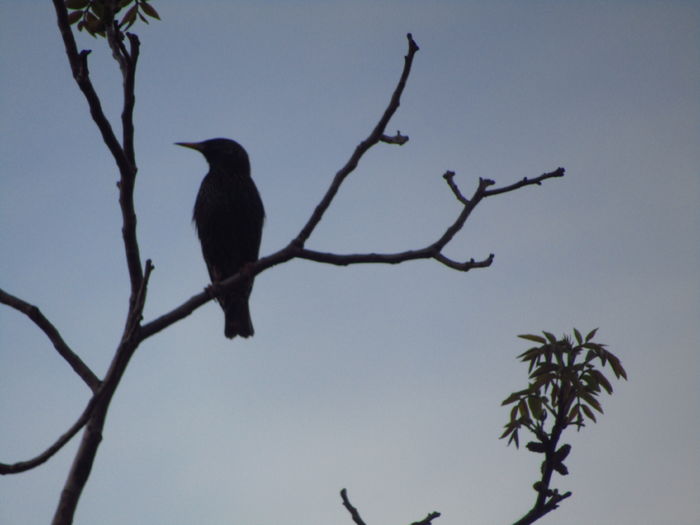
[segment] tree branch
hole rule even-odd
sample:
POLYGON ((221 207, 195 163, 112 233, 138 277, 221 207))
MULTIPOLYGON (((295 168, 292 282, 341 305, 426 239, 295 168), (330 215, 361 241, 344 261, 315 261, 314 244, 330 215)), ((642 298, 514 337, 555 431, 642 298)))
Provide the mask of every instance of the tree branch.
POLYGON ((350 502, 347 495, 347 491, 344 487, 340 492, 340 493, 344 507, 347 509, 356 525, 366 525, 360 516, 358 511, 350 502))
MULTIPOLYGON (((344 487, 340 492, 344 508, 345 507, 347 509, 356 525, 367 525, 361 517, 357 508, 352 505, 347 495, 347 491, 344 487)), ((441 516, 440 512, 431 512, 422 520, 414 522, 410 525, 431 525, 433 520, 441 516)))
MULTIPOLYGON (((118 167, 120 174, 120 201, 123 218, 123 235, 128 268, 131 282, 132 301, 140 286, 143 277, 138 246, 136 239, 136 218, 133 205, 133 191, 136 168, 133 158, 129 156, 118 140, 109 121, 102 110, 101 103, 89 77, 88 62, 89 49, 78 52, 76 42, 68 20, 67 10, 63 0, 52 0, 57 16, 57 22, 75 81, 86 98, 92 118, 99 130, 118 167)), ((125 70, 124 83, 125 92, 124 111, 133 114, 133 81, 138 53, 138 41, 130 38, 132 46, 132 56, 125 70)), ((125 141, 125 146, 131 144, 130 150, 133 155, 133 127, 130 116, 125 120, 123 115, 122 122, 126 124, 124 133, 131 136, 130 141, 125 141)))
POLYGON ((11 464, 0 463, 0 475, 13 474, 24 472, 34 468, 42 464, 48 460, 76 435, 79 430, 86 424, 90 417, 95 403, 96 395, 91 398, 83 412, 75 423, 50 446, 43 452, 32 459, 11 464))
POLYGON ((401 76, 384 113, 370 135, 356 147, 354 152, 348 161, 336 174, 330 186, 308 221, 297 236, 294 242, 301 248, 308 239, 330 205, 338 190, 347 176, 352 173, 365 153, 380 141, 398 144, 404 144, 409 138, 404 136, 389 137, 384 134, 385 129, 389 121, 400 105, 400 99, 408 79, 415 54, 419 49, 409 32, 407 36, 408 42, 408 52, 404 59, 404 66, 401 76))
POLYGON ((46 335, 52 343, 56 350, 94 393, 100 386, 100 381, 87 365, 71 349, 65 342, 59 332, 55 327, 42 313, 39 308, 24 301, 0 289, 0 302, 7 305, 24 314, 38 326, 46 335))
MULTIPOLYGON (((531 185, 540 185, 545 180, 550 178, 561 177, 565 176, 565 168, 559 167, 554 171, 540 175, 540 176, 530 179, 526 177, 515 183, 505 187, 492 189, 483 191, 483 196, 487 197, 516 190, 524 186, 531 185)), ((489 182, 493 184, 493 180, 489 182)))
POLYGON ((414 522, 410 525, 431 525, 433 520, 441 516, 441 512, 430 512, 424 519, 417 522, 414 522))

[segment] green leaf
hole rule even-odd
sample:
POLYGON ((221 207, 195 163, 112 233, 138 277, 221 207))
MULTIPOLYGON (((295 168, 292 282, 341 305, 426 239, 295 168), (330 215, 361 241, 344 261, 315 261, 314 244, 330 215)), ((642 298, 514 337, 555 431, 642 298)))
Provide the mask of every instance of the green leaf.
POLYGON ((591 374, 594 374, 597 379, 599 384, 605 389, 608 394, 612 394, 613 390, 613 389, 610 383, 607 379, 601 372, 597 370, 593 370, 591 374))
POLYGON ((135 5, 130 8, 122 18, 119 24, 120 28, 129 29, 135 22, 139 6, 135 5))
POLYGON ((573 329, 576 340, 579 345, 582 344, 583 341, 580 332, 575 328, 573 329))
POLYGON ((65 6, 69 9, 83 9, 88 6, 89 2, 89 0, 65 0, 65 6))
POLYGON ((515 430, 515 427, 514 427, 510 425, 506 425, 506 428, 504 432, 500 435, 499 439, 502 439, 509 435, 509 434, 515 430))
POLYGON ((595 415, 593 412, 589 407, 585 405, 581 405, 581 407, 586 416, 592 420, 593 422, 597 422, 595 415))
POLYGON ((513 392, 515 393, 510 394, 506 399, 502 401, 501 406, 504 406, 512 403, 518 400, 521 396, 522 395, 518 392, 513 392))
POLYGON ((529 396, 527 400, 530 411, 535 419, 541 419, 542 409, 542 404, 540 398, 537 396, 529 396))
POLYGON ((102 31, 103 25, 100 19, 93 15, 92 13, 88 12, 85 19, 85 29, 93 36, 101 31, 102 31))
POLYGON ((535 342, 542 344, 543 344, 547 343, 545 339, 539 336, 531 334, 522 334, 517 336, 519 337, 519 338, 535 342))
POLYGON ((525 400, 521 400, 518 406, 520 414, 523 419, 529 419, 529 412, 527 404, 525 400))
POLYGON ((555 344, 557 342, 557 338, 551 333, 544 331, 543 332, 543 333, 551 344, 555 344))
POLYGON ((603 410, 599 402, 598 402, 593 395, 585 392, 583 392, 580 396, 585 402, 596 410, 601 413, 603 413, 603 410))
POLYGON ((576 418, 579 417, 580 419, 580 411, 579 407, 581 405, 577 404, 572 406, 567 416, 567 420, 569 424, 573 423, 576 418))
POLYGON ((519 405, 515 404, 517 405, 514 405, 512 409, 511 408, 510 417, 511 421, 515 421, 517 419, 518 407, 519 405))
POLYGON ((585 341, 586 342, 588 342, 593 339, 598 329, 598 328, 591 330, 586 336, 585 341))
POLYGON ((145 1, 140 2, 141 10, 147 15, 153 18, 160 20, 160 17, 158 13, 154 7, 145 1))
POLYGON ((82 19, 83 13, 82 11, 74 11, 68 14, 68 21, 69 25, 73 25, 74 24, 82 19))

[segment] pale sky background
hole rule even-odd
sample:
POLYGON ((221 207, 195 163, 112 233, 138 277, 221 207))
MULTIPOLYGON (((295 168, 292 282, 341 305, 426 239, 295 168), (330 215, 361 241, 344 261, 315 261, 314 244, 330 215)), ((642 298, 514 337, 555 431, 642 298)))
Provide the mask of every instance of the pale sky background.
MULTIPOLYGON (((308 246, 326 251, 391 251, 422 247, 435 239, 460 209, 440 175, 451 168, 464 193, 471 193, 481 175, 504 185, 564 166, 568 176, 484 201, 447 251, 456 260, 496 255, 492 268, 461 274, 432 262, 342 268, 301 261, 270 269, 257 279, 251 305, 256 334, 252 340, 226 340, 220 308, 212 303, 140 347, 112 404, 101 449, 77 513, 76 524, 326 525, 352 523, 337 494, 344 486, 369 525, 410 523, 437 509, 444 515, 434 525, 512 523, 531 507, 541 458, 497 440, 509 413, 499 403, 511 392, 526 386, 526 369, 515 357, 528 347, 518 333, 600 328, 598 338, 620 357, 631 378, 602 400, 606 412, 597 425, 564 436, 573 445, 568 478, 556 477, 554 486, 574 494, 541 524, 700 524, 700 3, 692 1, 548 2, 401 1, 327 2, 153 1, 164 21, 133 27, 143 42, 137 83, 138 227, 142 256, 154 260, 146 321, 174 307, 207 285, 207 276, 191 221, 191 208, 206 165, 199 155, 171 144, 220 136, 235 138, 247 148, 268 215, 261 252, 276 251, 298 232, 335 173, 379 119, 401 70, 409 30, 421 47, 400 110, 388 128, 411 136, 405 147, 379 145, 369 153, 344 187, 308 246)), ((121 243, 115 169, 72 79, 49 1, 0 0, 0 251, 0 286, 38 306, 101 377, 116 346, 126 310, 128 282, 121 243)), ((16 462, 38 454, 71 425, 88 400, 88 390, 26 317, 4 307, 0 311, 0 462, 16 462)), ((50 521, 78 439, 34 472, 0 478, 0 524, 43 525, 50 521)), ((92 48, 91 73, 109 114, 118 118, 120 81, 103 41, 80 35, 79 46, 92 48)))

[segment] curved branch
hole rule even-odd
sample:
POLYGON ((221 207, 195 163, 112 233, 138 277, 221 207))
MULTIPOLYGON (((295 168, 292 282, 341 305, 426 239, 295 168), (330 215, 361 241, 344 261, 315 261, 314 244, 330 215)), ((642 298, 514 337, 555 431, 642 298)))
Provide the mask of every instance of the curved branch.
POLYGON ((68 443, 87 422, 91 416, 97 396, 97 394, 91 398, 86 407, 76 422, 49 447, 43 452, 30 460, 9 464, 0 463, 0 475, 13 474, 24 472, 34 468, 44 463, 60 450, 66 443, 68 443))
POLYGON ((344 487, 340 492, 340 493, 344 507, 347 509, 356 525, 366 525, 360 516, 358 511, 351 503, 348 498, 347 491, 344 487))
POLYGON ((43 331, 53 344, 54 347, 63 358, 81 378, 94 393, 100 387, 100 381, 87 365, 82 361, 78 355, 73 352, 63 339, 59 332, 55 327, 43 314, 39 308, 24 301, 0 289, 0 302, 7 305, 24 314, 38 326, 43 331))
MULTIPOLYGON (((340 492, 344 508, 345 507, 347 509, 356 525, 367 525, 361 517, 357 508, 352 505, 347 495, 347 491, 344 487, 340 492)), ((414 522, 410 525, 431 525, 433 520, 441 516, 439 512, 429 512, 429 514, 422 520, 414 522)))
POLYGON ((384 113, 375 127, 368 137, 358 145, 350 158, 346 163, 336 174, 329 188, 309 219, 294 241, 297 245, 302 246, 308 239, 328 208, 344 180, 357 166, 360 160, 368 150, 379 142, 402 144, 406 142, 409 138, 398 133, 395 137, 389 137, 383 133, 388 123, 400 105, 400 99, 409 76, 415 53, 420 49, 409 32, 407 36, 408 42, 408 52, 404 59, 404 66, 401 76, 384 113))
POLYGON ((303 249, 297 253, 296 257, 317 262, 342 266, 346 266, 354 264, 374 263, 387 264, 398 264, 412 260, 427 259, 433 259, 453 269, 465 272, 474 268, 485 268, 492 264, 495 255, 490 254, 487 258, 477 262, 473 258, 468 261, 458 262, 450 259, 435 250, 435 244, 423 249, 392 253, 335 254, 303 249))

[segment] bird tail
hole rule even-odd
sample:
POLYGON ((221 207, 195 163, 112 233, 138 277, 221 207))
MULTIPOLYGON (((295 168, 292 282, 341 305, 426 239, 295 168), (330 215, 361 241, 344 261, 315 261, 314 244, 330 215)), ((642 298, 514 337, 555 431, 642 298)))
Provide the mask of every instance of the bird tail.
POLYGON ((226 307, 224 311, 225 315, 225 336, 230 339, 239 336, 246 338, 254 335, 254 330, 249 310, 248 300, 242 301, 231 301, 226 307))

